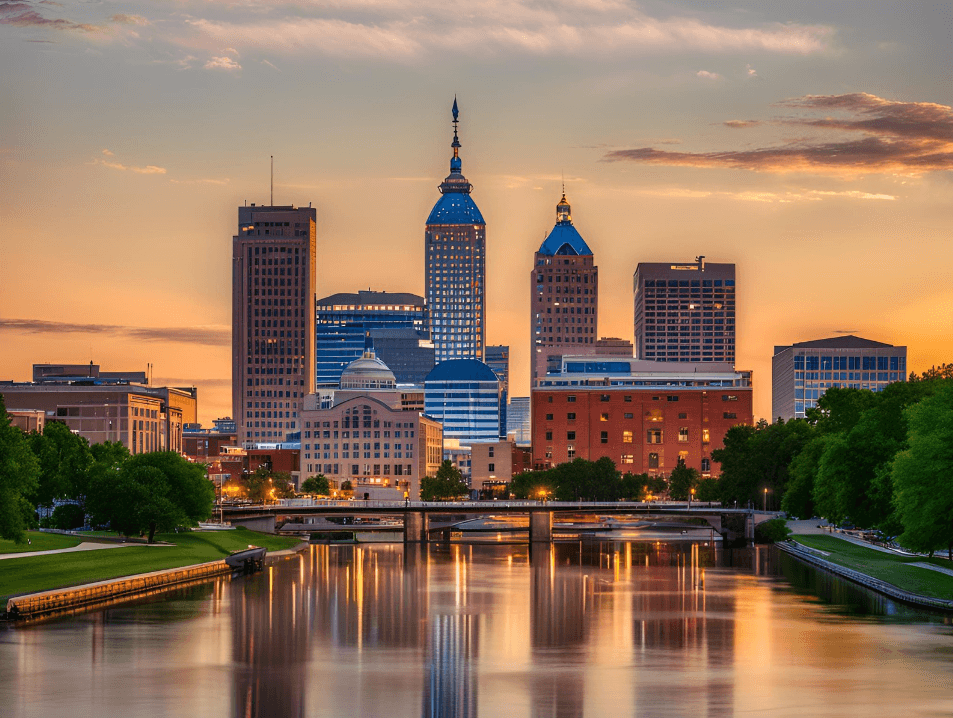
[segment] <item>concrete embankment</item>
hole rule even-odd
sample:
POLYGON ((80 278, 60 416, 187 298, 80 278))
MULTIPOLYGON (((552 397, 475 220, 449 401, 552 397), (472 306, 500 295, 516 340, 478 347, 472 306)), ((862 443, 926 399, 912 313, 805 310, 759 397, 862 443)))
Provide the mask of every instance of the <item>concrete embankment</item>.
POLYGON ((114 601, 118 599, 149 595, 160 590, 201 581, 220 575, 230 574, 233 569, 221 560, 201 564, 152 572, 71 587, 12 597, 6 602, 6 617, 17 619, 37 617, 114 601))
POLYGON ((792 541, 786 541, 776 544, 780 549, 804 562, 821 568, 841 577, 902 602, 944 611, 953 611, 953 600, 944 600, 906 591, 892 584, 880 580, 863 573, 845 567, 825 559, 823 552, 813 549, 792 541))

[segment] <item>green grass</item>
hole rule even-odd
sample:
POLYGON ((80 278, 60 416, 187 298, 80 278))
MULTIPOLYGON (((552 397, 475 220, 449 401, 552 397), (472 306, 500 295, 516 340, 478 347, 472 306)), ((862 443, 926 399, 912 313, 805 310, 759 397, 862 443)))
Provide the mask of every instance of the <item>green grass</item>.
POLYGON ((170 546, 154 546, 138 545, 119 548, 7 559, 0 561, 0 612, 4 609, 6 600, 10 596, 72 586, 142 573, 208 562, 222 559, 230 553, 247 548, 250 543, 274 551, 295 547, 300 542, 298 538, 281 537, 244 530, 158 534, 156 540, 175 544, 170 546))
POLYGON ((84 540, 80 537, 57 534, 45 533, 37 531, 27 531, 26 535, 30 543, 17 544, 9 540, 0 540, 0 555, 11 553, 21 553, 61 549, 76 546, 84 540))
POLYGON ((891 584, 901 589, 922 595, 949 600, 953 597, 953 576, 910 565, 912 563, 929 563, 949 569, 953 568, 953 563, 944 559, 920 557, 911 557, 877 551, 830 535, 795 535, 791 538, 804 545, 831 554, 822 558, 834 563, 855 570, 891 584))

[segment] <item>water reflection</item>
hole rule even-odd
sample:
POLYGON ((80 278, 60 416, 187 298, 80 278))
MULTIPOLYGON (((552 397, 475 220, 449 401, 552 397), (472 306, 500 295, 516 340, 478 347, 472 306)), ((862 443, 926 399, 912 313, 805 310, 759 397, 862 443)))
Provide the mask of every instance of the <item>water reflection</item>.
POLYGON ((928 715, 953 702, 951 626, 935 615, 914 611, 798 563, 772 549, 726 550, 702 543, 583 541, 540 546, 394 545, 313 546, 253 576, 219 580, 145 602, 46 623, 0 630, 0 700, 4 716, 94 715, 313 716, 420 716, 434 718, 678 715, 728 716, 749 712, 835 716, 851 713, 928 715))

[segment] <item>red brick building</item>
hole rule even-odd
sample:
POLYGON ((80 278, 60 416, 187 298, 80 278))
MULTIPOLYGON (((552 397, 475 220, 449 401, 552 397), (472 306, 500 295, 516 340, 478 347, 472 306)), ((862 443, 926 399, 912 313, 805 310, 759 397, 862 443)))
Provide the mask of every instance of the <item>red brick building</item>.
POLYGON ((711 451, 721 448, 725 432, 734 425, 753 423, 752 392, 749 372, 735 372, 732 368, 665 363, 664 370, 657 363, 632 360, 628 372, 624 372, 617 359, 602 362, 600 357, 565 357, 563 374, 548 378, 532 391, 533 460, 535 468, 547 468, 578 458, 592 460, 609 456, 623 472, 669 475, 680 459, 706 476, 718 476, 719 466, 711 460, 711 451), (579 372, 565 371, 575 363, 579 372), (609 364, 614 371, 603 371, 609 364))

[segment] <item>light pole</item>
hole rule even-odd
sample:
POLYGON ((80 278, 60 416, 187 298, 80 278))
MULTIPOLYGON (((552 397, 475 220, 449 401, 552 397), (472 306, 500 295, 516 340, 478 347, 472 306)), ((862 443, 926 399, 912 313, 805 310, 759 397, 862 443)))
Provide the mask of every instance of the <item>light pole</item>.
POLYGON ((690 490, 688 502, 688 508, 689 512, 691 510, 691 506, 695 493, 695 488, 691 488, 690 490))
POLYGON ((765 486, 764 491, 763 511, 766 512, 766 503, 768 491, 768 490, 767 486, 766 488, 765 486))

